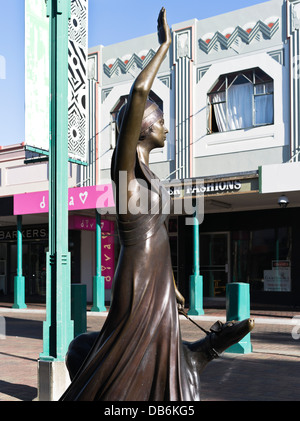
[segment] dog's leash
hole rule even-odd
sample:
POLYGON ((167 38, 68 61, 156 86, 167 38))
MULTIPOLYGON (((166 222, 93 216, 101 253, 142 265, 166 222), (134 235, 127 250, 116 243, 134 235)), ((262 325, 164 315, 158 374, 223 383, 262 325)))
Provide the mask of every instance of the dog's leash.
MULTIPOLYGON (((183 315, 190 321, 200 329, 208 335, 212 333, 213 332, 212 328, 210 332, 205 329, 198 324, 188 316, 188 315, 184 310, 182 306, 178 304, 178 312, 183 315)), ((207 351, 209 355, 212 359, 218 358, 220 357, 220 353, 211 345, 211 346, 207 351)), ((211 342, 211 336, 210 338, 210 344, 211 342)))
POLYGON ((195 325, 204 332, 205 332, 207 336, 210 332, 203 328, 188 316, 188 314, 187 314, 182 306, 178 304, 178 312, 184 316, 195 325))

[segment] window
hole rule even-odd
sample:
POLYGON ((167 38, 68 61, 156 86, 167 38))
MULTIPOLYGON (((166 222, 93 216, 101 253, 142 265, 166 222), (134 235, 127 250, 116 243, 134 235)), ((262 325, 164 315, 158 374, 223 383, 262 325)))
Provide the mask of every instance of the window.
POLYGON ((250 128, 264 125, 273 124, 274 120, 273 91, 273 79, 260 69, 257 68, 220 76, 216 83, 208 94, 208 133, 224 132, 234 130, 250 128))
POLYGON ((272 291, 291 291, 291 275, 290 270, 292 239, 292 232, 290 227, 280 227, 278 228, 271 228, 249 231, 236 231, 232 232, 232 278, 233 282, 246 282, 250 284, 251 290, 272 291))

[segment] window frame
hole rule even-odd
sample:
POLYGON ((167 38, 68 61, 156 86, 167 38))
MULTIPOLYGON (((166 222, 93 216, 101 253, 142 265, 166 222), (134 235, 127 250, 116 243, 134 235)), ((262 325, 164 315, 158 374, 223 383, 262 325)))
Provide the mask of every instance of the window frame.
POLYGON ((232 131, 241 130, 271 125, 274 125, 274 79, 258 67, 253 68, 225 74, 219 76, 218 80, 216 81, 211 89, 207 94, 206 100, 207 104, 206 108, 207 112, 207 116, 206 120, 207 124, 207 134, 209 135, 219 133, 224 133, 232 131), (244 77, 247 80, 253 85, 252 100, 252 125, 250 126, 234 129, 230 129, 228 126, 228 91, 240 76, 244 77), (256 123, 256 113, 255 98, 267 95, 272 95, 273 118, 271 123, 256 123), (214 107, 215 104, 225 104, 226 112, 226 130, 221 131, 213 129, 218 126, 217 125, 214 107), (214 102, 213 97, 218 94, 222 94, 225 93, 225 97, 224 100, 214 102), (255 92, 258 86, 264 86, 264 92, 260 93, 255 92), (268 84, 272 84, 271 90, 266 93, 266 87, 268 84))

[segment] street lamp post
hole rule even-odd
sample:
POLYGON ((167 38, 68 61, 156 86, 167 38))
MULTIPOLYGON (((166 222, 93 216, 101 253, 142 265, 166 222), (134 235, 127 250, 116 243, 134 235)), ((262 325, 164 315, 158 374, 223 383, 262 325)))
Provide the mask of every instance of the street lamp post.
POLYGON ((49 251, 47 255, 46 308, 46 320, 43 327, 43 351, 40 355, 39 364, 39 400, 55 400, 64 390, 68 378, 64 361, 68 346, 74 336, 74 328, 71 316, 70 255, 68 249, 68 21, 70 17, 71 0, 47 0, 47 14, 49 18, 50 46, 50 125, 49 154, 49 251))

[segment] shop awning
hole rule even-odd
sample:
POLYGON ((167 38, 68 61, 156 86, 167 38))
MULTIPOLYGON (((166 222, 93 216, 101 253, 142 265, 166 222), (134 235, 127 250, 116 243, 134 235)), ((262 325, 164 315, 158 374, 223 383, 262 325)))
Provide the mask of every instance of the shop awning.
POLYGON ((300 162, 292 162, 294 163, 289 163, 269 165, 265 165, 260 167, 260 193, 285 193, 293 191, 300 191, 300 162))

